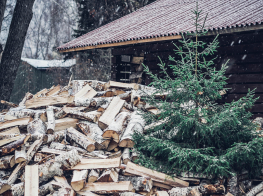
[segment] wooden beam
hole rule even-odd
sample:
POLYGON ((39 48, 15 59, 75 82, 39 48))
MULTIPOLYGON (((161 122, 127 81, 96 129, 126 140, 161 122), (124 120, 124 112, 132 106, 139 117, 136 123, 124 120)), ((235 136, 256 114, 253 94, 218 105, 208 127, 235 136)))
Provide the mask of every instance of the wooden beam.
POLYGON ((120 46, 136 44, 143 43, 153 42, 160 41, 173 40, 177 39, 181 39, 183 37, 180 35, 171 35, 173 36, 158 37, 145 39, 135 40, 121 42, 113 43, 104 44, 89 46, 81 47, 77 48, 73 48, 59 51, 60 53, 69 52, 85 50, 93 49, 98 48, 104 48, 120 46))

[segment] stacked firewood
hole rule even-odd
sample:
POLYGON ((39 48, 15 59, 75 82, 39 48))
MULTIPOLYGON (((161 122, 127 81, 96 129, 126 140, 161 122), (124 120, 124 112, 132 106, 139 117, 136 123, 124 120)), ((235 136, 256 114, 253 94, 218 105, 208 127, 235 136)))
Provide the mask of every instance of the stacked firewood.
MULTIPOLYGON (((188 173, 184 173, 176 178, 138 165, 133 162, 139 157, 135 151, 132 136, 135 130, 142 132, 147 129, 144 120, 137 112, 138 108, 158 115, 158 109, 151 106, 141 100, 142 92, 152 93, 155 89, 133 83, 128 84, 111 81, 107 83, 96 81, 73 81, 67 86, 63 87, 59 85, 48 89, 44 89, 34 95, 28 92, 19 105, 4 101, 0 101, 11 108, 0 113, 0 144, 1 148, 0 167, 0 194, 16 196, 21 195, 30 196, 41 195, 57 196, 90 195, 117 195, 124 196, 155 195, 159 196, 200 195, 233 195, 226 192, 226 181, 220 180, 214 184, 210 183, 206 176, 188 173)), ((260 184, 254 188, 258 193, 263 189, 263 185, 260 184)))

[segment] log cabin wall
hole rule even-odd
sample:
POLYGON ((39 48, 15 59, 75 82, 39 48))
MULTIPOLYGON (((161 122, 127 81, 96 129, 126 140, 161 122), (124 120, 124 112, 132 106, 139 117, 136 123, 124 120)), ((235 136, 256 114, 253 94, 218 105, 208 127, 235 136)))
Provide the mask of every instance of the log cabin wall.
MULTIPOLYGON (((214 65, 218 68, 229 59, 228 68, 225 75, 229 77, 228 82, 227 88, 231 88, 226 95, 223 96, 221 100, 218 100, 219 103, 231 102, 233 100, 237 100, 246 94, 248 90, 256 88, 256 97, 259 97, 255 105, 251 110, 255 117, 263 117, 263 30, 258 30, 254 31, 251 31, 219 35, 220 48, 218 48, 217 58, 214 65)), ((148 66, 151 71, 159 76, 162 76, 158 65, 159 61, 158 56, 165 62, 168 62, 168 55, 175 56, 173 50, 175 47, 173 43, 179 44, 178 40, 171 41, 131 45, 133 46, 117 47, 112 49, 111 80, 126 82, 136 82, 148 85, 151 81, 150 77, 144 73, 141 75, 139 64, 133 62, 133 58, 143 57, 143 63, 148 66), (129 81, 130 74, 133 79, 129 81)), ((208 36, 200 38, 206 42, 211 42, 215 36, 208 36)))

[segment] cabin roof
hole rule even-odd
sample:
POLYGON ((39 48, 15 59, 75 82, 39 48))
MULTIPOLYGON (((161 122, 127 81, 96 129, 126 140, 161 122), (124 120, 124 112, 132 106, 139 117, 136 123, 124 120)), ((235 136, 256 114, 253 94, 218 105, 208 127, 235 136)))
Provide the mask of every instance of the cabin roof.
MULTIPOLYGON (((57 48, 59 52, 66 52, 91 49, 96 48, 111 47, 130 44, 176 39, 180 39, 182 33, 195 31, 192 11, 196 6, 196 0, 158 0, 134 12, 96 29, 65 44, 57 48)), ((203 10, 202 14, 203 18, 208 12, 208 16, 206 22, 206 29, 210 31, 229 29, 231 30, 239 28, 254 30, 256 26, 263 24, 263 1, 259 0, 199 0, 199 9, 203 10)))

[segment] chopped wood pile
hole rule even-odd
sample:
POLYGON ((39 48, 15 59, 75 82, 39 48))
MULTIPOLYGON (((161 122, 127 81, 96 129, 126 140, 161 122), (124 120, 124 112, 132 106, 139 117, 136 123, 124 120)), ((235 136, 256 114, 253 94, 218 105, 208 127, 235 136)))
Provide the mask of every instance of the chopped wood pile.
MULTIPOLYGON (((151 196, 220 195, 232 196, 228 189, 237 187, 234 180, 227 182, 220 180, 212 185, 206 176, 188 173, 184 173, 176 178, 168 176, 164 174, 135 164, 134 161, 139 157, 133 148, 134 144, 132 137, 134 130, 143 132, 146 128, 143 118, 136 112, 138 108, 158 115, 158 109, 150 106, 142 101, 140 96, 142 91, 153 92, 152 88, 141 85, 115 82, 83 81, 73 81, 67 86, 63 87, 59 85, 48 89, 44 89, 34 95, 28 92, 19 105, 4 101, 0 101, 11 108, 0 113, 0 144, 1 148, 0 167, 0 195, 16 196, 23 195, 27 196, 44 195, 62 196, 87 195, 91 196, 102 195, 138 196, 143 195, 151 196)), ((251 189, 248 195, 255 195, 263 190, 263 184, 258 181, 258 185, 251 189)), ((245 184, 243 189, 247 188, 245 184)))

